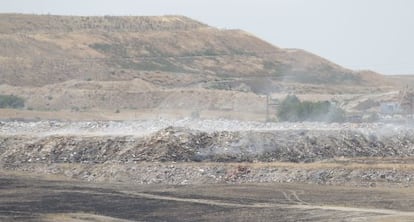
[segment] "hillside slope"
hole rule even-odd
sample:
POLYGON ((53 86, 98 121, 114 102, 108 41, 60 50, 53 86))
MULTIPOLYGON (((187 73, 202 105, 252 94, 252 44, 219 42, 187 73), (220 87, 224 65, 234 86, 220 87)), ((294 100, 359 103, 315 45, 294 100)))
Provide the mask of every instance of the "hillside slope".
MULTIPOLYGON (((192 74, 198 77, 186 84, 203 83, 204 87, 231 88, 235 80, 246 80, 266 78, 276 81, 319 84, 343 84, 374 85, 383 79, 377 74, 367 81, 362 74, 341 67, 317 56, 301 50, 283 49, 274 46, 248 33, 238 30, 220 30, 182 16, 146 17, 81 17, 38 15, 1 14, 0 19, 0 61, 1 82, 9 85, 30 86, 41 86, 74 79, 85 80, 128 80, 136 78, 145 79, 153 83, 157 81, 152 79, 151 72, 161 72, 170 79, 178 79, 182 73, 192 74), (223 84, 216 81, 233 80, 223 84)), ((176 86, 174 82, 157 82, 162 85, 176 86)))
POLYGON ((94 110, 98 112, 105 110, 112 112, 120 109, 139 110, 148 110, 157 109, 195 111, 207 110, 214 111, 250 112, 260 115, 265 113, 265 98, 261 95, 271 93, 288 93, 305 94, 312 93, 331 94, 382 91, 390 82, 381 75, 371 72, 357 72, 342 67, 318 56, 299 49, 285 49, 274 46, 242 30, 226 30, 218 29, 182 16, 112 17, 114 16, 91 17, 10 14, 0 14, 0 94, 12 94, 24 97, 27 109, 54 111, 62 110, 83 111, 94 110))

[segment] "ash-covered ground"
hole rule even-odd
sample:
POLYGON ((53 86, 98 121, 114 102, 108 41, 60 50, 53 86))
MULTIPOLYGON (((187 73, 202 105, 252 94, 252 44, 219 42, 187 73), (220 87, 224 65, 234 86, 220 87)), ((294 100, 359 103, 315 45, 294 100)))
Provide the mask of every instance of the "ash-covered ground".
POLYGON ((161 119, 140 121, 100 121, 78 122, 45 121, 31 122, 7 121, 0 122, 0 167, 6 170, 26 171, 44 174, 54 174, 91 181, 107 181, 128 182, 140 184, 185 184, 299 182, 304 183, 368 186, 414 186, 414 129, 408 125, 398 124, 372 123, 356 124, 352 123, 336 124, 312 123, 269 123, 222 120, 196 120, 192 119, 172 120, 161 119))

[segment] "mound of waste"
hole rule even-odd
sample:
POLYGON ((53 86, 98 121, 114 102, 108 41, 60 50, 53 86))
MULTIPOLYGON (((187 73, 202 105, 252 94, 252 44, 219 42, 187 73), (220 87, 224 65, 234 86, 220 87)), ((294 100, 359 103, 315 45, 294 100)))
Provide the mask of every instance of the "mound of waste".
POLYGON ((385 134, 373 133, 368 133, 356 130, 279 130, 257 131, 228 131, 206 132, 186 128, 168 127, 147 136, 113 136, 103 135, 99 136, 63 135, 38 136, 18 135, 0 135, 0 164, 7 165, 13 165, 27 163, 84 163, 88 164, 109 162, 126 163, 148 161, 174 161, 178 162, 197 161, 232 162, 273 161, 310 162, 338 157, 405 157, 414 156, 414 130, 403 130, 385 134))

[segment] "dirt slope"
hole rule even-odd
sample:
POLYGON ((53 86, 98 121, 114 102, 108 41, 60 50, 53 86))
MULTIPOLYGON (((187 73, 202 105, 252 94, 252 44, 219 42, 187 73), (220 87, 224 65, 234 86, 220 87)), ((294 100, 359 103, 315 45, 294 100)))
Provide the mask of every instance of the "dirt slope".
POLYGON ((299 49, 281 49, 241 30, 224 30, 211 27, 183 16, 137 17, 87 17, 9 14, 0 14, 0 94, 12 94, 24 97, 27 109, 55 111, 60 110, 90 110, 147 109, 160 108, 164 109, 227 110, 264 113, 263 99, 257 94, 281 92, 286 92, 303 94, 313 92, 330 94, 381 91, 390 83, 379 74, 371 72, 357 72, 344 68, 318 56, 299 49))
POLYGON ((221 80, 238 78, 247 79, 266 77, 276 81, 288 81, 306 83, 314 83, 371 85, 374 81, 382 81, 382 77, 374 74, 368 82, 360 73, 349 70, 302 50, 278 48, 250 34, 240 30, 220 30, 182 16, 144 17, 73 17, 65 16, 2 14, 0 18, 0 46, 1 82, 9 85, 38 86, 76 79, 107 80, 127 80, 135 78, 146 78, 149 72, 166 72, 169 77, 178 79, 181 73, 201 74, 203 78, 196 78, 192 83, 211 82, 204 87, 212 86, 211 80, 221 80))

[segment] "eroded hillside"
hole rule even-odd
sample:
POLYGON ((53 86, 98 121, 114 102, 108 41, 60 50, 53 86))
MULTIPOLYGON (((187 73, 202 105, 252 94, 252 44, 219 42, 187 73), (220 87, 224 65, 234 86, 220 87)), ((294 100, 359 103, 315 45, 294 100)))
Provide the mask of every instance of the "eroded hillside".
MULTIPOLYGON (((259 77, 266 77, 276 81, 286 81, 323 84, 372 84, 360 73, 343 68, 324 59, 301 50, 280 49, 248 33, 238 30, 223 30, 214 28, 182 16, 146 17, 115 17, 111 16, 97 17, 43 16, 10 14, 0 15, 1 63, 2 82, 11 85, 21 85, 40 86, 74 79, 109 80, 144 78, 152 72, 167 72, 171 78, 178 78, 181 73, 204 75, 202 79, 196 79, 193 83, 211 82, 204 87, 213 86, 209 77, 217 81, 230 78, 253 79, 259 77)), ((371 75, 370 80, 381 80, 380 76, 371 75)))
POLYGON ((371 72, 358 72, 347 69, 303 50, 278 48, 244 31, 218 29, 182 16, 138 17, 84 17, 37 15, 1 14, 0 22, 0 94, 16 94, 26 99, 26 108, 38 110, 84 110, 151 109, 156 108, 206 110, 225 110, 264 113, 264 100, 258 95, 268 93, 317 93, 328 94, 383 91, 390 84, 381 75, 371 72), (250 106, 246 106, 242 101, 249 102, 250 106), (225 104, 221 100, 234 102, 225 104))

